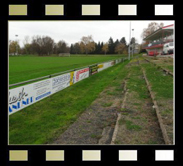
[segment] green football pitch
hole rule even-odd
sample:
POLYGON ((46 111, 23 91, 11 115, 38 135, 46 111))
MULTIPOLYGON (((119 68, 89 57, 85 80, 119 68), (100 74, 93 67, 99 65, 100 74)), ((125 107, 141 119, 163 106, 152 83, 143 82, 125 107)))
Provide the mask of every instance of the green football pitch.
POLYGON ((93 56, 80 56, 62 57, 58 57, 54 56, 50 57, 27 56, 22 56, 14 57, 16 56, 9 57, 9 84, 17 83, 20 82, 48 75, 76 68, 82 67, 96 63, 101 62, 103 62, 119 58, 123 56, 117 56, 113 55, 109 56, 99 55, 95 55, 93 56))

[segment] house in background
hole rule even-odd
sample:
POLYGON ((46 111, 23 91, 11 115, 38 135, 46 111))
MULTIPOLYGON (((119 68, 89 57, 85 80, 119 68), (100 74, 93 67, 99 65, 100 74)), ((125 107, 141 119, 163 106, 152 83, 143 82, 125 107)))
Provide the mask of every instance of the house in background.
POLYGON ((131 54, 133 51, 133 54, 138 54, 140 50, 140 45, 137 43, 133 43, 135 44, 131 44, 130 47, 131 47, 130 52, 131 54))

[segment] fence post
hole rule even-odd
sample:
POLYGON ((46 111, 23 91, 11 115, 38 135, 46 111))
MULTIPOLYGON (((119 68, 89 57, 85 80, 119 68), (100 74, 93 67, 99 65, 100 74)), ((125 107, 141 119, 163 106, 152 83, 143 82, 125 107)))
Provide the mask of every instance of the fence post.
POLYGON ((90 65, 89 68, 89 78, 92 74, 92 69, 90 65))

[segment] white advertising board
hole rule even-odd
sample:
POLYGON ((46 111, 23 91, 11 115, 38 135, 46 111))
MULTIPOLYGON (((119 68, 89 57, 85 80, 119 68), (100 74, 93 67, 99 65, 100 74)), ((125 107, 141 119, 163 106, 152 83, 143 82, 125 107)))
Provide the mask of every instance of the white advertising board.
POLYGON ((121 62, 121 59, 117 59, 116 61, 116 65, 117 64, 121 62))
POLYGON ((105 63, 104 64, 104 69, 105 69, 112 66, 111 63, 112 62, 107 62, 105 63))
POLYGON ((51 95, 51 79, 52 78, 48 79, 34 83, 27 85, 19 87, 12 89, 9 90, 9 115, 14 113, 36 102, 50 95, 51 95))
MULTIPOLYGON (((9 115, 10 115, 28 106, 53 94, 66 88, 71 85, 80 81, 88 77, 89 77, 89 68, 84 68, 79 70, 68 73, 58 76, 41 81, 40 81, 30 84, 12 89, 9 90, 9 115)), ((109 61, 111 62, 102 63, 98 65, 98 72, 103 70, 114 65, 116 61, 109 61)))
POLYGON ((83 68, 85 69, 81 69, 74 72, 74 79, 75 77, 74 82, 75 83, 84 79, 88 77, 89 77, 89 68, 83 68))
POLYGON ((107 68, 112 66, 112 61, 104 63, 98 65, 98 72, 99 72, 107 68))
POLYGON ((70 87, 70 73, 66 73, 68 74, 65 74, 51 78, 52 80, 52 93, 55 93, 68 87, 69 85, 70 87))

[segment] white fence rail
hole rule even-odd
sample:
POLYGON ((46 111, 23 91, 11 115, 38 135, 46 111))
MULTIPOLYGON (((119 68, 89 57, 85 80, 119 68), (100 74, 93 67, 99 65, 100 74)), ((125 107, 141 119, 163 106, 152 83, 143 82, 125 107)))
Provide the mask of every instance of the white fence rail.
MULTIPOLYGON (((86 78, 107 68, 124 61, 127 58, 120 59, 114 60, 102 63, 91 65, 87 67, 81 68, 77 70, 76 69, 72 70, 69 70, 68 73, 63 74, 50 78, 47 76, 39 78, 36 80, 40 79, 47 78, 47 79, 29 84, 25 85, 12 89, 9 90, 9 115, 10 115, 16 112, 45 98, 68 87, 86 78)), ((27 83, 29 81, 25 81, 20 83, 10 85, 9 87, 27 83)), ((31 79, 33 80, 28 80, 30 81, 34 81, 37 79, 31 79)), ((52 76, 54 75, 49 75, 52 76)))

